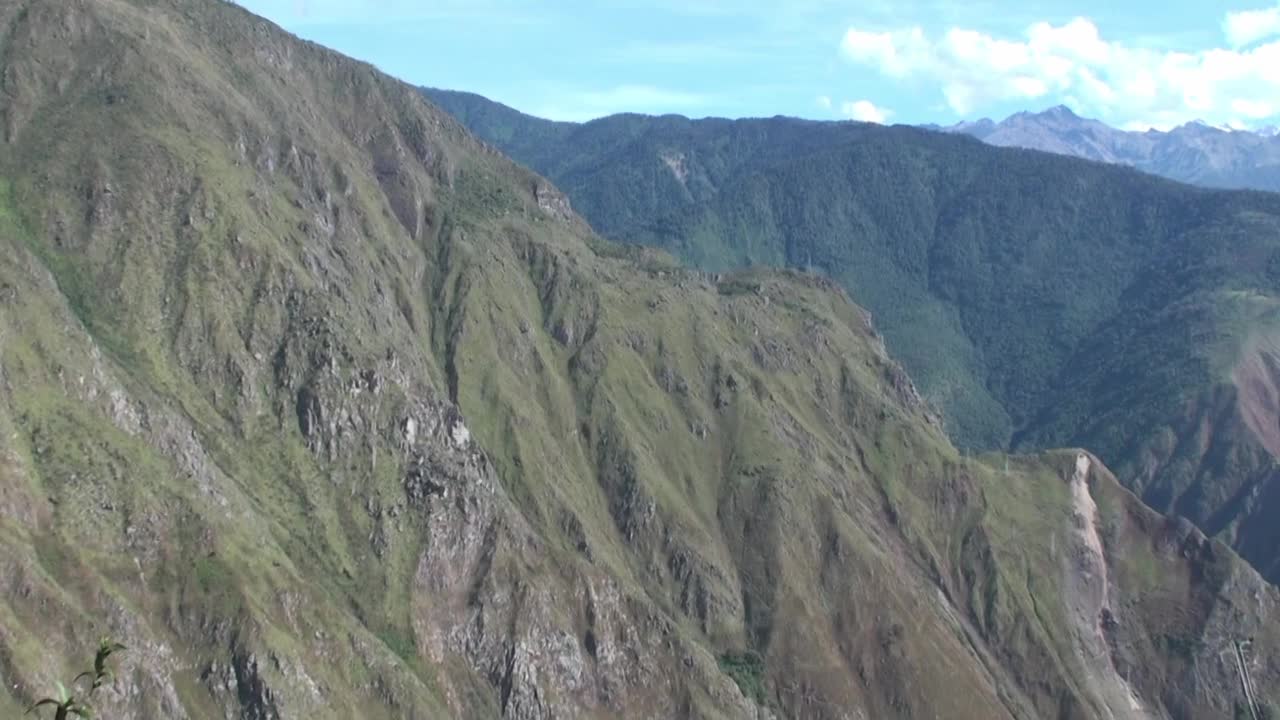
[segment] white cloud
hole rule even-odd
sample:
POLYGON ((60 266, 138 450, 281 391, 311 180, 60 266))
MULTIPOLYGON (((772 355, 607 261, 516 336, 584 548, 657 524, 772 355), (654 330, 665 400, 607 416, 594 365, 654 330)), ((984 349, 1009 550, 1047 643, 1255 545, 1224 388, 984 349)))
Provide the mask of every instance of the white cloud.
POLYGON ((819 107, 825 110, 831 109, 832 105, 832 99, 828 96, 823 95, 816 98, 816 102, 819 107))
POLYGON ((931 62, 931 47, 922 30, 918 28, 884 33, 867 32, 852 28, 847 31, 842 43, 842 50, 846 56, 856 61, 876 65, 886 74, 892 77, 904 77, 913 73, 918 68, 931 62))
POLYGON ((1236 48, 1246 47, 1265 38, 1280 35, 1280 6, 1261 10, 1249 10, 1227 13, 1223 22, 1223 29, 1229 43, 1236 48))
MULTIPOLYGON (((878 32, 849 27, 841 44, 841 54, 852 63, 873 67, 886 77, 900 80, 917 79, 934 85, 953 111, 963 116, 995 103, 1039 100, 1046 97, 1070 98, 1079 110, 1133 126, 1159 127, 1179 124, 1198 117, 1220 125, 1265 119, 1280 111, 1280 40, 1234 49, 1213 48, 1192 52, 1158 51, 1106 39, 1092 21, 1080 17, 1058 26, 1042 21, 1029 26, 1020 37, 999 37, 971 29, 953 28, 934 38, 917 27, 878 32)), ((1259 30, 1272 11, 1253 11, 1249 25, 1240 25, 1234 13, 1223 23, 1230 40, 1251 42, 1280 33, 1280 11, 1277 7, 1274 28, 1259 30)))
POLYGON ((844 102, 840 108, 843 115, 857 121, 880 124, 884 124, 893 113, 888 109, 879 107, 867 100, 844 102))

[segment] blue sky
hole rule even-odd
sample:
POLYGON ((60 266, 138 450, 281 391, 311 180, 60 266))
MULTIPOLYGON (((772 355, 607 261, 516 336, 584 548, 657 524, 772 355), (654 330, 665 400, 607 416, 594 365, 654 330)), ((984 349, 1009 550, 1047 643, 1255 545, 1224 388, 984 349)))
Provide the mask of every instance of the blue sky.
POLYGON ((582 120, 622 111, 730 117, 783 115, 909 123, 950 122, 1065 104, 1084 114, 1127 128, 1166 127, 1197 119, 1220 125, 1252 127, 1280 122, 1280 6, 1272 0, 1049 0, 1037 3, 988 0, 791 0, 773 3, 696 0, 241 0, 241 4, 302 36, 369 62, 411 83, 477 92, 543 118, 582 120))

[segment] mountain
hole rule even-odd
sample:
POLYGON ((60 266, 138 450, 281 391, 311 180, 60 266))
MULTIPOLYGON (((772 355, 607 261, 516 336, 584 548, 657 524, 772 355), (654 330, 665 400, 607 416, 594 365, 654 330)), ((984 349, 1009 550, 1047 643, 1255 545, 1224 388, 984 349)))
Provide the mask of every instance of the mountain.
POLYGON ((712 271, 759 265, 819 268, 872 312, 888 343, 962 447, 1029 450, 1069 445, 1092 448, 1135 491, 1160 510, 1190 517, 1209 533, 1232 544, 1272 580, 1280 580, 1280 535, 1272 519, 1280 509, 1279 442, 1272 439, 1277 421, 1277 286, 1280 276, 1280 195, 1202 190, 1172 183, 1124 168, 1016 149, 991 148, 967 138, 908 128, 774 118, 736 121, 622 115, 555 131, 559 141, 544 142, 547 120, 503 114, 512 143, 489 134, 476 97, 428 90, 446 110, 465 100, 477 132, 562 186, 580 212, 605 235, 668 248, 687 262, 712 271))
POLYGON ((1032 149, 1106 162, 1130 165, 1143 171, 1180 181, 1209 187, 1280 191, 1280 140, 1274 128, 1265 128, 1255 132, 1217 128, 1201 122, 1191 122, 1167 131, 1130 132, 1113 128, 1099 121, 1080 117, 1063 105, 1039 113, 1021 112, 997 123, 987 119, 962 123, 948 127, 929 126, 933 129, 974 136, 992 145, 1032 149))
POLYGON ((1268 713, 1280 687, 1280 594, 1222 544, 1142 506, 1093 455, 1079 451, 973 457, 955 451, 862 312, 829 279, 761 268, 722 276, 681 269, 662 253, 615 245, 594 235, 555 187, 479 142, 412 88, 217 0, 35 0, 0 5, 0 546, 0 713, 10 716, 76 670, 102 634, 125 643, 116 678, 94 698, 100 717, 687 718, 1196 718, 1268 713))

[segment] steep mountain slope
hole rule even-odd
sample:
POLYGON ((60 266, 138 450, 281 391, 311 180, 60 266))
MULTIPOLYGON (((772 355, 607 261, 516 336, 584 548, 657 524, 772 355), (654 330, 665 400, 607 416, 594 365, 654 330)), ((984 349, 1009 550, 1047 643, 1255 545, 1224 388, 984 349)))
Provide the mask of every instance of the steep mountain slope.
MULTIPOLYGON (((895 356, 901 360, 960 444, 977 448, 1083 446, 1096 450, 1127 484, 1160 510, 1182 513, 1232 544, 1274 580, 1280 580, 1280 539, 1272 528, 1280 490, 1274 429, 1280 423, 1268 389, 1277 386, 1274 315, 1267 311, 1280 289, 1280 197, 1261 193, 1223 193, 1182 186, 1125 169, 1027 151, 989 148, 971 140, 908 128, 776 119, 735 121, 619 116, 586 123, 557 143, 543 143, 545 121, 526 117, 529 130, 508 134, 533 139, 502 146, 561 185, 592 224, 613 237, 666 247, 696 266, 714 270, 753 265, 815 267, 837 280, 873 313, 895 356)), ((447 108, 462 101, 460 94, 428 91, 447 108)), ((469 117, 484 132, 479 102, 472 96, 469 117)))
POLYGON ((998 123, 987 120, 963 123, 948 127, 930 126, 935 129, 974 136, 992 145, 1033 149, 1106 162, 1130 165, 1143 171, 1180 181, 1210 187, 1280 191, 1280 138, 1271 130, 1256 132, 1225 130, 1194 122, 1166 131, 1132 132, 1113 128, 1099 121, 1080 117, 1063 105, 1038 113, 1024 112, 1015 114, 998 123))
POLYGON ((753 272, 720 278, 678 269, 665 257, 596 239, 555 188, 483 146, 404 84, 287 34, 225 2, 181 0, 36 0, 0 5, 4 142, 0 162, 0 710, 8 716, 72 668, 96 636, 109 632, 130 646, 99 709, 107 717, 406 717, 1203 718, 1245 713, 1280 691, 1280 595, 1221 544, 1145 508, 1087 453, 965 459, 947 441, 862 314, 828 281, 799 273, 753 272))

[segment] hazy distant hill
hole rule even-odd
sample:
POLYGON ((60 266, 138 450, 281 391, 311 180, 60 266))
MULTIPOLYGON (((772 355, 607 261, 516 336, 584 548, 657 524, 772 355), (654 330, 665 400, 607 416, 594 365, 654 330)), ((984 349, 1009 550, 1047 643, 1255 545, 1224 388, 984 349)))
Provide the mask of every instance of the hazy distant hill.
POLYGON ((1130 165, 1146 172, 1185 182, 1212 187, 1280 191, 1280 137, 1274 127, 1253 132, 1225 130, 1194 121, 1168 131, 1129 132, 1117 129, 1098 121, 1079 117, 1064 105, 1038 113, 1018 113, 999 123, 986 119, 945 127, 927 126, 934 129, 971 135, 993 145, 1027 148, 1107 162, 1130 165))

